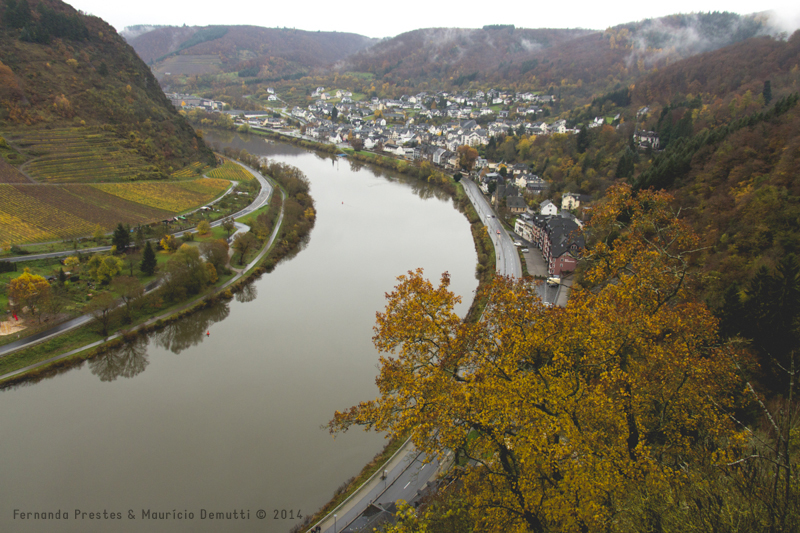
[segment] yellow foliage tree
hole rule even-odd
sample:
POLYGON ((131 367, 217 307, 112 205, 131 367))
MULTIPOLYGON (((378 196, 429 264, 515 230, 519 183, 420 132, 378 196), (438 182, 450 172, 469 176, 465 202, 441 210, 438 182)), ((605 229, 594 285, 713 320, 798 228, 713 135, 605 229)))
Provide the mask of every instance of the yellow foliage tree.
POLYGON ((50 286, 46 279, 39 275, 32 274, 29 268, 25 268, 22 274, 9 282, 8 291, 8 295, 14 302, 18 306, 27 306, 31 314, 40 317, 41 307, 48 299, 50 295, 50 286))
POLYGON ((453 310, 460 299, 448 290, 449 276, 444 273, 438 288, 423 278, 421 269, 401 276, 384 313, 378 313, 374 345, 383 353, 378 385, 381 397, 336 414, 328 428, 341 432, 356 424, 398 436, 410 431, 416 448, 439 457, 447 448, 466 460, 458 470, 461 497, 466 499, 477 531, 608 531, 633 510, 632 495, 692 484, 699 469, 733 454, 742 439, 722 410, 729 406, 737 378, 730 363, 730 348, 718 345, 715 320, 705 305, 695 302, 685 287, 688 255, 698 240, 672 212, 666 195, 643 191, 635 197, 627 187, 611 189, 606 204, 596 209, 589 229, 595 240, 585 259, 584 289, 574 289, 566 309, 544 307, 529 282, 499 277, 486 289, 488 302, 480 323, 464 323, 453 310))
POLYGON ((218 281, 218 275, 215 267, 212 263, 206 262, 205 267, 208 272, 208 281, 211 285, 218 281))
POLYGON ((91 257, 86 264, 87 271, 92 278, 101 283, 109 283, 115 276, 121 272, 124 265, 124 260, 112 254, 110 255, 103 255, 97 254, 91 257))
POLYGON ((160 240, 160 245, 165 251, 169 252, 173 252, 177 250, 180 246, 180 244, 176 238, 172 235, 166 235, 160 240))
POLYGON ((211 226, 209 222, 205 220, 203 220, 197 225, 197 230, 200 235, 205 235, 209 234, 211 230, 211 226))
POLYGON ((66 267, 67 271, 73 274, 77 274, 80 267, 80 261, 78 257, 74 256, 68 256, 64 261, 64 266, 66 267))

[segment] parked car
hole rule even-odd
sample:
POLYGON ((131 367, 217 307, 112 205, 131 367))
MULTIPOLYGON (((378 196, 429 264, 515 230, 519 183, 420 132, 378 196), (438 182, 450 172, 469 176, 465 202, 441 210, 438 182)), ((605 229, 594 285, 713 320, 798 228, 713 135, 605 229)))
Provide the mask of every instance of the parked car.
POLYGON ((560 277, 556 276, 552 276, 554 277, 548 277, 546 281, 547 285, 554 286, 556 286, 560 284, 560 277))
POLYGON ((522 253, 526 253, 530 250, 527 248, 522 248, 521 251, 522 253))

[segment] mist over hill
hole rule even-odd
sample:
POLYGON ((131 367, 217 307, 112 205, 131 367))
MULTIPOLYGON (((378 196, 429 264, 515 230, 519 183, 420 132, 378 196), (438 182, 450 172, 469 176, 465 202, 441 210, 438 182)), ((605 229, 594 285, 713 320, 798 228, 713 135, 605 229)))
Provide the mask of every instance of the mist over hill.
POLYGON ((406 79, 412 84, 442 80, 457 86, 473 81, 479 84, 499 84, 528 89, 555 87, 584 96, 607 89, 618 83, 626 83, 651 70, 699 53, 710 51, 759 35, 774 34, 780 30, 764 15, 743 16, 716 12, 678 15, 623 24, 601 32, 584 30, 524 29, 511 26, 489 26, 475 30, 436 28, 412 31, 381 42, 350 57, 336 68, 371 73, 385 82, 404 83, 406 79))
POLYGON ((307 72, 312 69, 328 66, 376 42, 376 40, 356 34, 333 32, 312 32, 283 28, 268 28, 252 26, 229 26, 183 27, 165 26, 146 32, 133 31, 125 36, 143 60, 151 65, 160 79, 168 72, 173 76, 245 71, 247 76, 274 77, 307 72))

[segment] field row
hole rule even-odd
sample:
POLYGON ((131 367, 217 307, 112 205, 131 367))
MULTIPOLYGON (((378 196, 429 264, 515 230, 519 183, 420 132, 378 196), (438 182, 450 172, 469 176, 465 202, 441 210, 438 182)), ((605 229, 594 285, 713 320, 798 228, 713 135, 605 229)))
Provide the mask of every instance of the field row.
POLYGON ((13 166, 9 164, 0 156, 0 183, 25 183, 29 182, 24 175, 13 166))
POLYGON ((32 184, 0 184, 0 243, 5 245, 38 242, 90 235, 98 225, 105 231, 111 231, 120 222, 132 225, 155 222, 191 208, 206 204, 231 184, 225 180, 199 179, 185 182, 142 182, 111 184, 76 184, 54 185, 32 184))
POLYGON ((197 180, 174 182, 138 182, 130 183, 98 184, 92 185, 105 192, 133 202, 177 213, 206 203, 227 189, 230 183, 224 180, 202 178, 197 180))
POLYGON ((63 128, 50 130, 36 130, 15 133, 12 140, 33 158, 22 167, 31 177, 39 181, 51 183, 69 183, 126 180, 134 178, 138 175, 147 176, 153 172, 153 167, 146 159, 135 151, 125 147, 124 141, 118 138, 112 133, 90 128, 63 128))
POLYGON ((184 179, 193 178, 203 174, 208 171, 210 167, 199 162, 195 162, 187 166, 182 169, 172 173, 171 177, 178 179, 184 179))
POLYGON ((235 163, 226 160, 222 166, 208 172, 208 176, 212 178, 217 178, 235 181, 241 181, 253 179, 253 175, 239 165, 235 163))
POLYGON ((139 156, 123 152, 96 154, 71 154, 67 157, 53 156, 32 161, 25 166, 25 170, 33 177, 41 181, 52 183, 79 182, 108 181, 133 177, 138 172, 148 172, 152 168, 139 156))

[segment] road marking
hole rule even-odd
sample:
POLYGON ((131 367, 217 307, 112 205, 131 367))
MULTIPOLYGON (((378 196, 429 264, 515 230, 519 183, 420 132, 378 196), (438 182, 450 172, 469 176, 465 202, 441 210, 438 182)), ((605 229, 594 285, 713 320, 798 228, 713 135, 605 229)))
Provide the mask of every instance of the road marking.
POLYGON ((426 465, 424 463, 423 465, 420 469, 420 470, 424 469, 426 465))
POLYGON ((410 480, 404 487, 403 489, 405 489, 409 486, 407 485, 410 485, 410 480))

